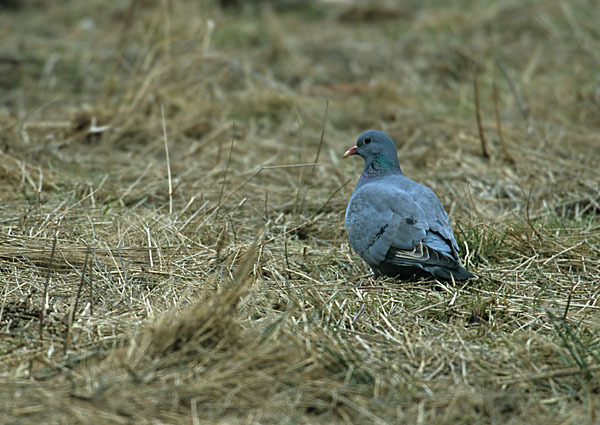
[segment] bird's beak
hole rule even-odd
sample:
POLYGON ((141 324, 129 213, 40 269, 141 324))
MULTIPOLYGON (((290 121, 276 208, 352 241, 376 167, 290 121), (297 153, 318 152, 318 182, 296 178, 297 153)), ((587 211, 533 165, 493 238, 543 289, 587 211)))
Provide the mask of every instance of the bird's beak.
POLYGON ((344 158, 346 158, 352 155, 356 154, 357 148, 358 150, 357 146, 354 146, 352 147, 346 151, 343 157, 344 158))

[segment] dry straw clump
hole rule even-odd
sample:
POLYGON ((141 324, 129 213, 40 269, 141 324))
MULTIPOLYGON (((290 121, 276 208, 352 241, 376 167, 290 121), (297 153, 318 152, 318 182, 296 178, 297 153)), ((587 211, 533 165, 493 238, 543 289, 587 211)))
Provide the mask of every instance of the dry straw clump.
POLYGON ((127 3, 73 2, 53 7, 0 1, 3 49, 0 53, 0 249, 0 415, 7 423, 406 423, 577 424, 598 422, 599 395, 600 174, 598 167, 597 23, 600 13, 584 1, 487 2, 464 6, 461 1, 398 5, 393 2, 329 2, 133 1, 127 3), (463 284, 374 280, 348 246, 343 226, 345 205, 360 171, 357 162, 340 160, 342 154, 365 128, 382 128, 396 139, 404 173, 434 188, 451 214, 465 263, 479 278, 463 284))

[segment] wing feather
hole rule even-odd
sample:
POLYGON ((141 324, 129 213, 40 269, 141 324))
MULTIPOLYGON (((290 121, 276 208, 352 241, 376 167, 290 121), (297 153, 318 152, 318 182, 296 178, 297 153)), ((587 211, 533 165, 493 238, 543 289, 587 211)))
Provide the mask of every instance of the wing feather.
POLYGON ((354 193, 351 199, 346 212, 346 228, 352 248, 370 265, 375 265, 383 261, 391 247, 408 250, 415 248, 425 237, 429 228, 424 212, 420 206, 414 201, 410 195, 396 186, 365 184, 354 193))

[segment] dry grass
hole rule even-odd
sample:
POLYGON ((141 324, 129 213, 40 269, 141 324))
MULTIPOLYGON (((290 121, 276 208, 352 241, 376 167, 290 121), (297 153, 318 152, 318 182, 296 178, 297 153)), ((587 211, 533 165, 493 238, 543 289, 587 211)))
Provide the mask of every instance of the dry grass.
POLYGON ((225 11, 212 1, 69 2, 51 7, 31 2, 1 2, 0 103, 0 272, 0 416, 8 423, 389 423, 597 424, 600 404, 600 170, 598 66, 600 9, 585 1, 434 2, 430 4, 346 1, 228 3, 225 11), (349 249, 343 227, 344 210, 362 163, 341 160, 342 154, 367 127, 385 129, 398 143, 404 173, 435 188, 452 216, 465 261, 478 278, 461 286, 429 281, 399 284, 370 278, 365 267, 349 249), (489 157, 483 155, 473 92, 474 68, 477 72, 478 111, 489 157))

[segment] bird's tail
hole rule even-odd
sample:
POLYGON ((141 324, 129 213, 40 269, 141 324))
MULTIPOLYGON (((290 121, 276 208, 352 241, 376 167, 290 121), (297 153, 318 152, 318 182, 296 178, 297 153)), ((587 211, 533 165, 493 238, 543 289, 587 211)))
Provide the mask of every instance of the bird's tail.
POLYGON ((459 281, 465 280, 476 277, 474 275, 461 265, 457 263, 452 267, 436 267, 436 266, 429 268, 426 266, 423 268, 436 277, 443 279, 449 280, 453 279, 459 281))

